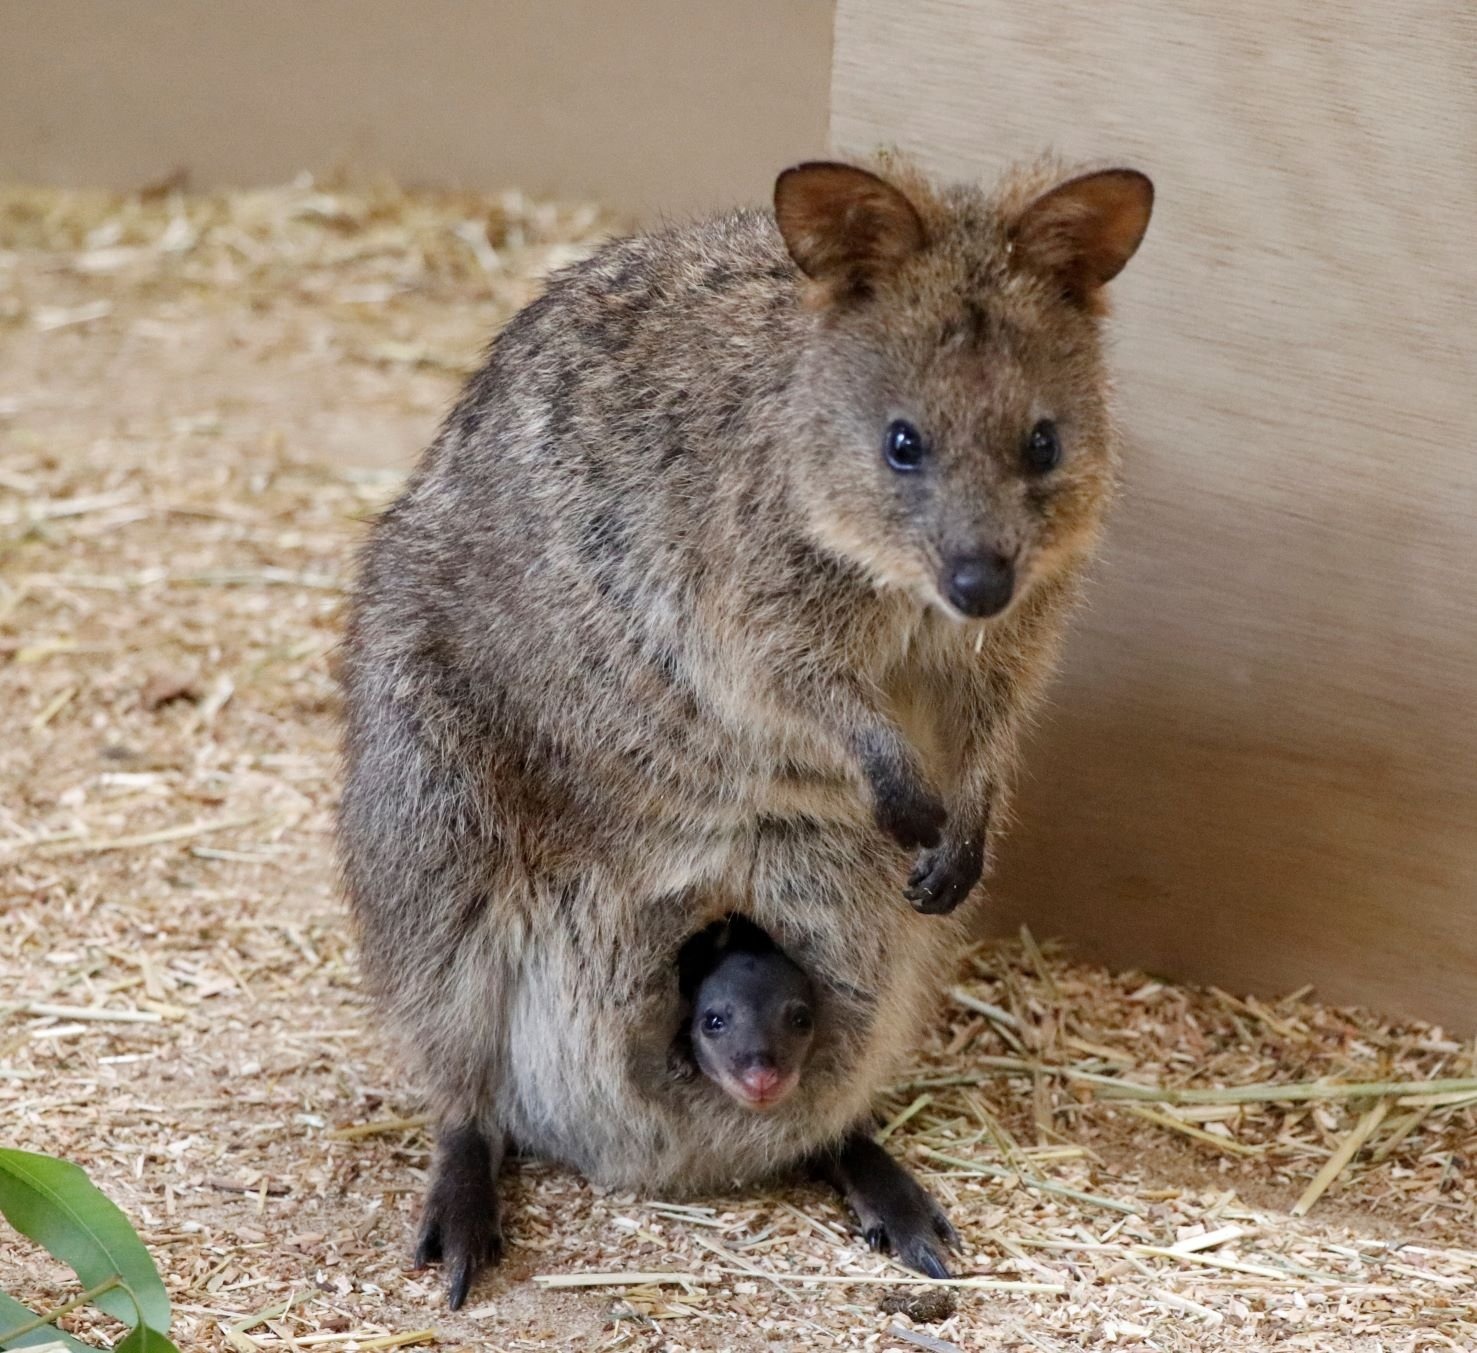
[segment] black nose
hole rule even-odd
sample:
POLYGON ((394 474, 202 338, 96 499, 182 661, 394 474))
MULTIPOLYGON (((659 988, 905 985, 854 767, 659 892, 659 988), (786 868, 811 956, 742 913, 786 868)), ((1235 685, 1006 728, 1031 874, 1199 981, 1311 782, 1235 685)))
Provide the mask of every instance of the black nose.
POLYGON ((1010 560, 995 552, 987 552, 982 554, 958 558, 946 567, 944 592, 949 602, 960 611, 971 617, 983 617, 993 615, 1004 609, 1011 599, 1015 581, 1014 566, 1010 560))

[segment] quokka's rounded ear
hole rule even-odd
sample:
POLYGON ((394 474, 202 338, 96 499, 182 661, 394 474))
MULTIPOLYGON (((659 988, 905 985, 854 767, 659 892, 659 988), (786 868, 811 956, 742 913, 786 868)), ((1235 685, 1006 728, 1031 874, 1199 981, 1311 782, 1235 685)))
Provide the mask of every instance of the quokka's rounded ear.
POLYGON ((1120 272, 1141 244, 1153 207, 1154 189, 1148 177, 1137 170, 1121 168, 1086 174, 1056 186, 1033 201, 1018 217, 1011 234, 1014 259, 1033 271, 1056 278, 1071 297, 1083 302, 1120 272))
POLYGON ((915 206, 903 192, 871 172, 838 162, 807 162, 781 172, 774 190, 774 209, 781 235, 794 262, 807 276, 826 285, 834 295, 865 293, 877 278, 890 271, 925 244, 924 224, 915 206))

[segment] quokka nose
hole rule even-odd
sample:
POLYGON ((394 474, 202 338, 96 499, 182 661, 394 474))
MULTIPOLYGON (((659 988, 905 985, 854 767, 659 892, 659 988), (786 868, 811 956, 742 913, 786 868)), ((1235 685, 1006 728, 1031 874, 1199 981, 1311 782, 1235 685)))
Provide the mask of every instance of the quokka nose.
POLYGON ((991 552, 955 559, 946 569, 944 592, 949 602, 966 615, 977 618, 993 615, 1004 609, 1013 594, 1015 575, 1013 563, 998 552, 991 552))
POLYGON ((779 1086, 781 1075, 772 1065, 752 1066, 743 1072, 741 1078, 744 1085, 755 1098, 769 1098, 779 1086))

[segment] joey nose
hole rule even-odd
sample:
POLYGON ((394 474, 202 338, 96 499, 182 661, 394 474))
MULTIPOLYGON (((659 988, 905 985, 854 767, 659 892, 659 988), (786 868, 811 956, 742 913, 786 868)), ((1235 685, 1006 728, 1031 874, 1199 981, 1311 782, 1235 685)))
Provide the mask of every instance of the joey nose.
POLYGON ((975 555, 957 557, 945 566, 943 591, 950 604, 967 616, 978 618, 994 615, 1004 609, 1011 599, 1016 581, 1013 561, 996 552, 990 551, 975 555))
POLYGON ((770 1064, 749 1066, 742 1074, 741 1079, 745 1088, 755 1100, 764 1100, 772 1097, 780 1084, 781 1078, 779 1071, 770 1064))

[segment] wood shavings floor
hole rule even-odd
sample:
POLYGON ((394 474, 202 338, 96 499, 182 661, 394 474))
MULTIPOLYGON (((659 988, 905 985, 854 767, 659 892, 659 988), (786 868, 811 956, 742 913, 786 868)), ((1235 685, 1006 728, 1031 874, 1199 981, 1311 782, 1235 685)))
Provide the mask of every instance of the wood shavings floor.
MULTIPOLYGON (((334 889, 330 850, 336 704, 331 668, 351 550, 366 516, 387 498, 490 332, 602 226, 597 212, 502 199, 337 190, 306 183, 272 192, 196 197, 161 188, 142 198, 0 191, 0 778, 0 1141, 74 1157, 138 1221, 168 1280, 182 1349, 917 1349, 1477 1349, 1477 1252, 1473 1238, 1477 1109, 1475 1050, 1438 1030, 1293 998, 1267 1003, 1089 968, 1027 938, 982 950, 963 974, 912 1074, 886 1103, 892 1145, 946 1200, 967 1244, 957 1288, 928 1288, 866 1250, 833 1200, 801 1183, 677 1206, 595 1190, 563 1171, 526 1163, 510 1179, 510 1258, 455 1318, 443 1309, 437 1276, 407 1269, 408 1243, 428 1153, 413 1091, 369 1030, 334 889), (1379 1097, 1255 1088, 1327 1081, 1386 1081, 1379 1097)), ((27 1244, 0 1241, 0 1288, 39 1308, 65 1299, 66 1274, 27 1244)), ((71 1328, 99 1340, 118 1332, 76 1316, 71 1328)))

